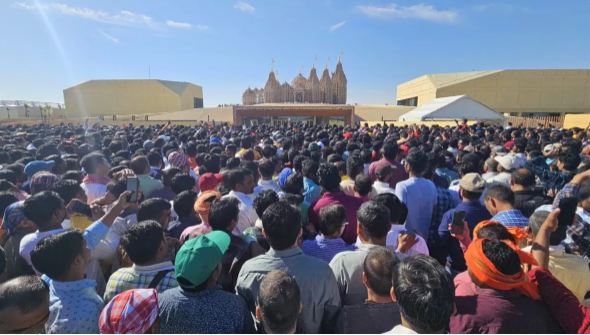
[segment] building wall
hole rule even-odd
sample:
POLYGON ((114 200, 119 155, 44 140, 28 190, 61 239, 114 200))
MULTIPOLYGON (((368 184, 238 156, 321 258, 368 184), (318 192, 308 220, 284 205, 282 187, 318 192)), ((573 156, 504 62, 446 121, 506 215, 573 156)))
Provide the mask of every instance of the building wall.
POLYGON ((481 72, 475 74, 472 79, 460 80, 455 84, 443 76, 464 75, 466 74, 453 74, 426 75, 402 84, 398 86, 398 101, 418 95, 418 107, 435 98, 467 94, 476 100, 501 113, 513 113, 516 117, 526 113, 590 113, 590 70, 504 70, 502 71, 491 71, 486 75, 481 72), (446 83, 436 88, 434 83, 443 81, 446 83), (432 78, 439 79, 431 81, 432 78))
POLYGON ((151 115, 148 117, 150 121, 155 120, 166 121, 171 120, 175 122, 179 120, 183 120, 208 121, 212 122, 214 120, 217 122, 233 122, 233 108, 231 105, 226 107, 209 107, 194 109, 193 108, 181 111, 171 112, 155 115, 151 115))
POLYGON ((590 122, 590 115, 586 114, 569 114, 565 116, 564 121, 563 127, 567 129, 575 128, 575 127, 584 129, 590 122))
POLYGON ((396 120, 402 115, 410 111, 416 107, 408 106, 394 106, 372 105, 356 105, 355 110, 356 122, 375 121, 385 120, 387 121, 396 120))
POLYGON ((191 84, 189 84, 181 96, 181 110, 191 109, 195 108, 194 105, 194 99, 195 97, 203 99, 203 91, 202 87, 197 85, 191 84))
MULTIPOLYGON (((150 121, 160 120, 163 121, 172 120, 175 122, 179 120, 197 120, 223 122, 233 122, 234 118, 233 107, 210 107, 199 109, 189 109, 180 111, 148 116, 150 121)), ((415 108, 414 107, 404 106, 361 105, 354 106, 355 122, 375 121, 386 120, 397 120, 399 116, 415 108)), ((295 107, 299 106, 303 108, 311 106, 309 104, 275 104, 279 107, 295 107)), ((272 116, 287 115, 286 112, 276 112, 272 116)), ((261 106, 268 106, 273 104, 264 104, 261 106)), ((326 105, 319 105, 323 108, 326 108, 326 105)), ((138 120, 143 118, 138 116, 138 120)))
MULTIPOLYGON (((8 119, 10 113, 10 118, 26 118, 26 111, 24 106, 9 106, 9 112, 4 106, 0 106, 0 119, 8 119)), ((39 107, 31 106, 29 108, 29 116, 27 117, 34 118, 39 118, 43 116, 39 107)), ((56 115, 56 117, 62 115, 67 115, 65 109, 52 108, 49 112, 50 116, 56 115)))
POLYGON ((425 75, 412 80, 399 85, 398 84, 397 91, 397 101, 408 99, 409 98, 418 97, 418 103, 416 107, 422 106, 424 104, 436 98, 436 88, 429 75, 425 75))
POLYGON ((156 80, 92 80, 71 87, 64 90, 64 98, 70 117, 109 115, 122 115, 171 112, 186 109, 193 107, 193 97, 202 98, 202 87, 189 83, 181 96, 156 80))

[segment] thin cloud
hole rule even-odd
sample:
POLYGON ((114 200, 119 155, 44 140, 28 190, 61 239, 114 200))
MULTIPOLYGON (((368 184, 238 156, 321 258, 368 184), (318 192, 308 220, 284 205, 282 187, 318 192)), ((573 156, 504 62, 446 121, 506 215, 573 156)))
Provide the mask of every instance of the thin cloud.
POLYGON ((17 8, 21 8, 29 10, 46 10, 58 12, 64 15, 79 17, 85 19, 115 25, 140 27, 145 28, 157 29, 157 23, 149 16, 128 11, 121 11, 117 14, 113 14, 106 12, 84 7, 74 7, 59 3, 38 4, 28 5, 22 2, 15 2, 12 6, 17 8))
POLYGON ((254 7, 250 4, 246 2, 240 0, 238 1, 237 1, 233 8, 241 11, 246 12, 251 14, 255 12, 255 7, 254 7))
POLYGON ((196 26, 197 30, 202 30, 200 31, 208 30, 209 28, 209 26, 207 25, 198 25, 196 26))
POLYGON ((510 4, 494 3, 489 3, 487 4, 482 4, 471 7, 478 12, 498 12, 506 14, 513 14, 519 11, 524 12, 528 12, 528 7, 517 7, 510 4))
POLYGON ((167 20, 166 22, 168 26, 176 28, 191 28, 192 25, 189 23, 176 22, 171 20, 167 20))
POLYGON ((101 35, 115 43, 119 43, 119 39, 113 37, 104 32, 104 31, 100 29, 98 30, 101 35))
POLYGON ((431 5, 421 4, 410 6, 399 6, 394 3, 384 7, 370 6, 357 6, 357 9, 363 14, 370 17, 385 18, 410 19, 419 19, 443 23, 454 23, 458 17, 458 12, 448 10, 444 11, 438 10, 431 5))
POLYGON ((112 25, 126 26, 159 30, 165 25, 176 28, 191 28, 192 24, 188 23, 177 22, 170 20, 163 22, 155 21, 152 17, 139 13, 123 10, 115 14, 104 11, 83 7, 75 7, 60 3, 40 3, 28 4, 24 2, 15 2, 10 6, 17 8, 34 11, 49 11, 59 13, 63 15, 71 16, 112 25))
POLYGON ((329 30, 332 32, 337 30, 343 26, 345 25, 346 21, 341 21, 343 22, 340 22, 332 26, 331 26, 329 30))

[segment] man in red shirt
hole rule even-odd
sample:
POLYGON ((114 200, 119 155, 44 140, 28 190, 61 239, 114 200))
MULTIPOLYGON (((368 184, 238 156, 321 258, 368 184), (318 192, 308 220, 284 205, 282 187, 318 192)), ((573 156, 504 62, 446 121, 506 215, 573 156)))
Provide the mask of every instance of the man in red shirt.
POLYGON ((340 185, 341 179, 338 170, 336 166, 328 163, 320 165, 317 174, 319 179, 319 183, 325 192, 322 197, 316 202, 314 206, 309 208, 309 220, 319 231, 319 215, 320 209, 328 205, 335 204, 340 204, 346 208, 346 219, 348 223, 341 237, 347 244, 354 244, 357 239, 357 211, 364 201, 363 199, 347 195, 341 190, 340 185))
POLYGON ((408 179, 408 174, 405 170, 402 164, 395 159, 398 153, 399 149, 398 145, 393 141, 386 141, 381 149, 382 159, 372 163, 369 167, 369 175, 373 182, 377 180, 376 169, 378 166, 384 163, 391 165, 394 169, 393 175, 389 182, 391 188, 395 188, 397 183, 404 180, 408 179))

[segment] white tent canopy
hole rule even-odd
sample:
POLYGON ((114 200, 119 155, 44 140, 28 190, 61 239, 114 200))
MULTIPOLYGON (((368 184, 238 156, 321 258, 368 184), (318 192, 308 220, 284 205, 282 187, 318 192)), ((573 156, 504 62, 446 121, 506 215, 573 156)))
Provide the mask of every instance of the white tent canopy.
POLYGON ((501 114, 479 102, 466 95, 453 96, 435 99, 411 111, 400 116, 397 121, 423 121, 435 119, 461 119, 466 118, 470 120, 505 120, 505 117, 501 114))

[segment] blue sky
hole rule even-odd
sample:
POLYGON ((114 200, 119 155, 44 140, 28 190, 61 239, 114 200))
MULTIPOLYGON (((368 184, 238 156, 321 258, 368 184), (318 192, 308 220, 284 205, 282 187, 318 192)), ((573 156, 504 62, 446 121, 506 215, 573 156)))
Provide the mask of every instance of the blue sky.
POLYGON ((273 59, 281 81, 291 81, 302 67, 306 78, 313 62, 322 70, 330 56, 329 67, 333 70, 338 56, 343 52, 342 60, 348 79, 348 102, 363 104, 394 104, 397 85, 423 74, 498 69, 590 68, 590 3, 586 0, 549 1, 545 0, 473 0, 373 1, 325 0, 163 1, 126 0, 76 1, 59 0, 49 1, 6 0, 0 3, 0 35, 3 47, 0 53, 0 98, 62 102, 64 88, 88 79, 147 78, 150 66, 152 78, 193 82, 204 87, 205 106, 240 102, 244 88, 264 85, 273 59))

